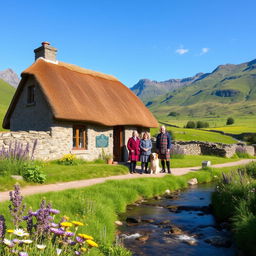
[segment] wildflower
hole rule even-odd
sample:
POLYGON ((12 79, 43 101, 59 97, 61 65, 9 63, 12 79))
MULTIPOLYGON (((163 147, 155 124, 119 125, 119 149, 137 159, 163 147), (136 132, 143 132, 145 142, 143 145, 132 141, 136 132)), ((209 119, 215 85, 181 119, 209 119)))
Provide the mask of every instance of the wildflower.
POLYGON ((61 212, 59 210, 55 209, 51 209, 53 208, 49 209, 49 212, 54 215, 59 214, 61 212))
POLYGON ((19 244, 22 242, 18 239, 13 239, 12 241, 14 242, 12 243, 19 244))
POLYGON ((59 226, 59 225, 53 222, 49 224, 51 225, 50 226, 55 228, 59 226))
POLYGON ((57 255, 60 255, 62 251, 62 249, 57 248, 56 251, 57 255))
POLYGON ((76 235, 76 240, 78 243, 82 243, 86 240, 84 238, 77 236, 76 235))
POLYGON ((13 233, 13 234, 18 236, 21 237, 25 236, 29 236, 30 235, 23 230, 21 229, 15 229, 13 233))
POLYGON ((8 228, 7 233, 13 233, 15 231, 13 229, 9 229, 8 228))
POLYGON ((72 227, 72 223, 68 222, 62 222, 59 224, 63 227, 72 227))
POLYGON ((86 240, 86 242, 90 245, 88 246, 94 247, 98 247, 98 244, 95 242, 91 240, 86 240))
POLYGON ((81 223, 83 222, 75 221, 70 222, 76 226, 83 226, 85 224, 81 223))
POLYGON ((40 250, 44 250, 46 247, 46 245, 41 244, 37 244, 36 247, 40 250))
POLYGON ((6 232, 6 228, 5 219, 3 215, 0 215, 0 239, 4 238, 6 232))
POLYGON ((17 255, 22 256, 28 256, 28 253, 24 252, 19 252, 19 254, 17 255))
POLYGON ((91 236, 84 234, 80 234, 79 232, 78 236, 86 240, 93 240, 95 239, 91 236))
POLYGON ((87 248, 83 247, 81 249, 82 252, 86 252, 87 250, 87 248))
POLYGON ((50 231, 55 234, 58 235, 64 235, 65 231, 61 229, 54 228, 50 228, 50 231))
POLYGON ((77 251, 75 251, 75 255, 81 255, 81 252, 77 251))
POLYGON ((67 243, 72 246, 76 245, 76 242, 72 240, 68 239, 70 240, 67 240, 67 243))
POLYGON ((14 243, 12 241, 5 238, 3 241, 3 243, 9 247, 13 247, 14 245, 14 243))
POLYGON ((66 231, 64 234, 64 235, 69 237, 74 236, 74 233, 69 231, 66 231))
POLYGON ((20 222, 21 222, 23 218, 22 216, 25 209, 25 205, 22 203, 23 197, 21 196, 20 189, 19 185, 15 185, 14 188, 14 192, 12 191, 9 193, 10 197, 11 205, 9 205, 9 209, 11 214, 13 218, 13 222, 15 227, 18 227, 20 222))
POLYGON ((26 244, 30 244, 34 241, 30 240, 21 240, 22 243, 26 244))

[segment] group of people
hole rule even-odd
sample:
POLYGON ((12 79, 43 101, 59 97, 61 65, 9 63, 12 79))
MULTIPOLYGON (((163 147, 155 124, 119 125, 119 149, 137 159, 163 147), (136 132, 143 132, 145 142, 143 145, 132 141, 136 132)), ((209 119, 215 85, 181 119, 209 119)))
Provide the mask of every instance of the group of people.
MULTIPOLYGON (((149 165, 151 152, 152 148, 152 143, 150 137, 150 133, 146 132, 142 134, 142 139, 139 138, 137 131, 133 131, 132 136, 128 141, 127 147, 129 151, 130 169, 130 173, 136 173, 136 165, 138 161, 141 161, 141 167, 140 174, 145 173, 149 173, 148 169, 149 165)), ((171 174, 170 163, 170 159, 171 139, 170 135, 166 130, 165 126, 160 126, 160 132, 157 136, 156 143, 156 153, 158 154, 158 158, 161 160, 162 170, 161 172, 166 172, 166 166, 167 168, 167 172, 171 174)))

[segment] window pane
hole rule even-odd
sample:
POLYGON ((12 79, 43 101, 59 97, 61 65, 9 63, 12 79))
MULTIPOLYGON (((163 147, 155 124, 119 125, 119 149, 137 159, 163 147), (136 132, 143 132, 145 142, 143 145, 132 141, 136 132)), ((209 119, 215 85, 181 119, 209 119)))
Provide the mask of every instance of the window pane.
POLYGON ((76 137, 73 137, 73 148, 76 148, 76 137))

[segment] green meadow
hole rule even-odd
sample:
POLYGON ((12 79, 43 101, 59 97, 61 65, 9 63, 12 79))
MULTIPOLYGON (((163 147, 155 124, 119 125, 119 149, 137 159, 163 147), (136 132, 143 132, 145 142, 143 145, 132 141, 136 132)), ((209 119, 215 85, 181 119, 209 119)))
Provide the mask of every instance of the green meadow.
MULTIPOLYGON (((115 250, 120 250, 112 246, 115 240, 116 228, 114 223, 118 218, 118 214, 126 211, 126 206, 142 198, 150 198, 154 196, 163 194, 168 189, 172 191, 179 189, 183 189, 187 187, 187 181, 192 178, 197 178, 200 183, 210 182, 220 177, 222 172, 228 172, 238 167, 231 167, 227 168, 202 170, 194 173, 189 173, 182 176, 177 176, 167 175, 162 178, 139 178, 135 180, 122 180, 108 181, 104 183, 81 189, 74 189, 57 192, 44 193, 26 197, 25 201, 28 210, 30 206, 34 210, 38 209, 40 203, 43 198, 52 203, 52 207, 61 211, 61 216, 67 216, 72 220, 80 221, 88 225, 81 227, 80 231, 93 236, 98 243, 106 249, 111 247, 112 254, 102 254, 102 249, 93 249, 88 255, 130 255, 123 252, 122 254, 115 253, 115 250)), ((3 202, 0 206, 0 211, 7 219, 7 227, 12 229, 11 218, 8 209, 9 202, 3 202)), ((42 253, 41 256, 46 255, 42 253)))

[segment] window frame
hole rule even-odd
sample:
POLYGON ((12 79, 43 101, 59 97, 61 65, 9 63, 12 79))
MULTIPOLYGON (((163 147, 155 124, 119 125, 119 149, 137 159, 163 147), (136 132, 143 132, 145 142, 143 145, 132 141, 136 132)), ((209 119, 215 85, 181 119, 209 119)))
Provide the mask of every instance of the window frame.
POLYGON ((72 149, 75 150, 88 150, 88 134, 87 127, 84 125, 73 125, 72 136, 72 149), (84 147, 79 147, 80 137, 80 129, 82 133, 82 139, 84 147), (75 140, 75 147, 74 144, 74 138, 75 140))
POLYGON ((29 85, 27 88, 27 105, 34 105, 35 103, 35 85, 29 85))

